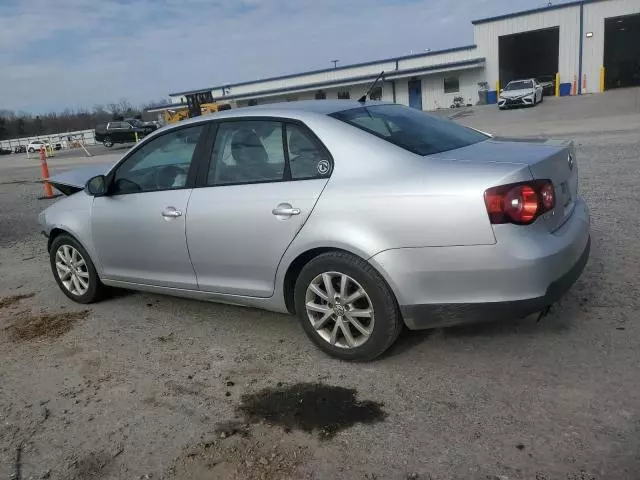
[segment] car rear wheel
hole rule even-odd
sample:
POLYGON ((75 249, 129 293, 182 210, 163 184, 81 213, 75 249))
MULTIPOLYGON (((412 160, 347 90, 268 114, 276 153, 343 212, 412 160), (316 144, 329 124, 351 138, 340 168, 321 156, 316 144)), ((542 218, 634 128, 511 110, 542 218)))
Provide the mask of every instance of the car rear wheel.
POLYGON ((34 153, 35 151, 35 149, 33 148, 29 148, 28 151, 30 153, 34 153))
POLYGON ((63 234, 58 236, 53 240, 50 250, 50 261, 53 274, 55 279, 63 293, 75 302, 86 304, 97 301, 103 297, 106 288, 101 282, 98 276, 94 265, 85 249, 71 236, 63 234))
POLYGON ((103 145, 108 148, 110 148, 113 146, 113 142, 111 138, 109 137, 105 137, 103 141, 103 145))
POLYGON ((321 349, 330 355, 344 360, 363 361, 372 360, 384 352, 394 343, 402 329, 402 320, 393 294, 383 278, 370 264, 353 255, 343 252, 330 252, 314 258, 302 270, 295 284, 295 297, 296 311, 303 328, 310 339, 321 349))

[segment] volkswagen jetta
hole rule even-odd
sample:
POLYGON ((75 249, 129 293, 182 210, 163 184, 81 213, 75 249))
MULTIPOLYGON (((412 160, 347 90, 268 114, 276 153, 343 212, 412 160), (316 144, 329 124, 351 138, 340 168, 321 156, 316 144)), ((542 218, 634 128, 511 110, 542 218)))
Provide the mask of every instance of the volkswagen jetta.
POLYGON ((68 196, 40 213, 40 222, 47 237, 53 275, 63 293, 76 302, 87 303, 103 298, 106 287, 119 287, 296 313, 308 337, 324 351, 341 359, 368 360, 382 354, 396 339, 402 328, 423 329, 476 321, 521 317, 547 309, 576 281, 588 259, 590 240, 588 211, 578 192, 578 170, 572 142, 496 138, 403 106, 378 102, 312 101, 270 105, 227 111, 186 121, 156 131, 134 147, 115 165, 101 172, 94 167, 53 177, 51 182, 68 196))

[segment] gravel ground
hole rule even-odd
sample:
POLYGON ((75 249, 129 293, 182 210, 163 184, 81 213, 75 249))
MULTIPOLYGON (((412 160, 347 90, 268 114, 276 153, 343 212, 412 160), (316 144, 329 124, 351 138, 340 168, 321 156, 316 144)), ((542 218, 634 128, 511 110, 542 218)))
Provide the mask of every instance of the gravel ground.
MULTIPOLYGON (((583 276, 548 317, 422 332, 406 332, 386 356, 369 364, 348 364, 326 357, 312 346, 293 317, 255 310, 124 291, 108 301, 86 307, 71 303, 58 289, 50 274, 43 238, 38 235, 34 217, 49 201, 36 199, 41 193, 37 165, 1 159, 0 175, 0 478, 103 479, 432 479, 637 480, 640 476, 640 330, 638 326, 640 235, 638 185, 640 178, 640 112, 637 89, 583 98, 551 99, 534 109, 499 112, 492 106, 452 112, 460 122, 502 135, 550 135, 574 137, 578 146, 582 194, 592 211, 592 255, 583 276)), ((58 171, 81 163, 106 161, 105 158, 52 160, 52 170, 58 171)))

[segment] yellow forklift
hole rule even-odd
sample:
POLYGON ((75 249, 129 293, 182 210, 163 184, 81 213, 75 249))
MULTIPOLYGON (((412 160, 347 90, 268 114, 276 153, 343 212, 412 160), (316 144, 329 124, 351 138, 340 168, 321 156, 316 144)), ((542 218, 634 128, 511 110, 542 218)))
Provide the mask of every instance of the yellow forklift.
POLYGON ((187 118, 193 118, 202 115, 231 109, 230 104, 214 102, 211 91, 204 91, 185 95, 187 103, 187 108, 166 110, 164 114, 167 124, 176 123, 187 118))

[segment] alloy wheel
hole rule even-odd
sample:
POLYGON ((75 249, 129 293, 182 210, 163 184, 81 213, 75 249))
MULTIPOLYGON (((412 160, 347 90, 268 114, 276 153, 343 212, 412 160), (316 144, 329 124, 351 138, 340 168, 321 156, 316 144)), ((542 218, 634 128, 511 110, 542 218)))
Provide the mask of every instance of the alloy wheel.
POLYGON ((86 262, 78 250, 72 246, 67 244, 63 244, 58 249, 56 253, 55 262, 56 270, 62 284, 72 295, 79 296, 86 294, 89 288, 90 277, 86 262))
POLYGON ((356 280, 345 274, 337 272, 326 272, 318 275, 312 280, 307 288, 305 298, 305 307, 309 321, 320 337, 333 346, 348 349, 361 346, 370 338, 374 327, 374 311, 372 302, 364 289, 356 280))

